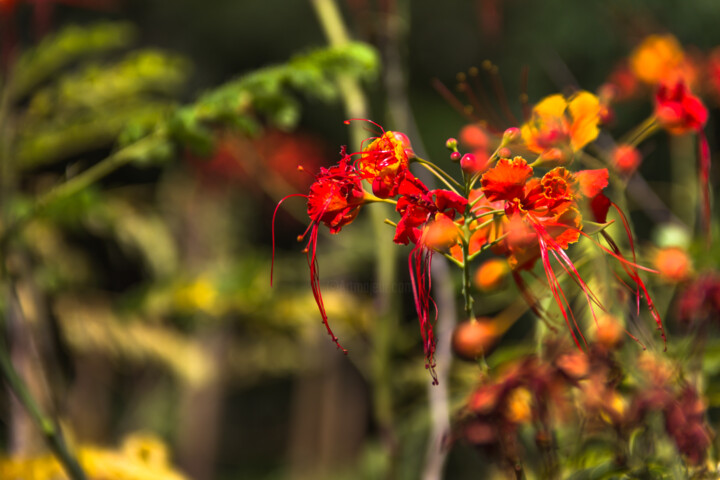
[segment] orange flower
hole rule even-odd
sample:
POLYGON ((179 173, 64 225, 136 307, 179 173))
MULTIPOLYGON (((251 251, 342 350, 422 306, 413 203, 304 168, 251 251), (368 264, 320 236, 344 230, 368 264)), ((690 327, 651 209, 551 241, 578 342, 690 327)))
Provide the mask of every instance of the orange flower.
MULTIPOLYGON (((582 339, 586 343, 578 327, 569 302, 561 287, 551 262, 553 257, 579 286, 586 298, 591 311, 595 317, 593 304, 598 304, 597 298, 584 281, 565 250, 581 236, 583 227, 579 203, 588 203, 596 220, 603 221, 611 203, 601 192, 608 184, 608 173, 606 169, 580 171, 573 174, 560 166, 548 172, 541 178, 531 178, 532 168, 520 156, 512 160, 500 159, 496 165, 481 177, 481 190, 485 195, 487 201, 501 202, 505 214, 502 226, 505 236, 497 247, 503 250, 513 271, 513 277, 521 291, 536 312, 542 315, 536 301, 528 291, 518 272, 532 268, 537 259, 541 259, 550 290, 571 332, 576 345, 581 348, 575 333, 576 329, 582 339)), ((612 239, 603 235, 611 246, 612 250, 599 246, 605 251, 622 262, 625 270, 645 296, 650 310, 662 332, 662 322, 653 307, 644 285, 637 272, 637 265, 624 259, 612 239)))
POLYGON ((629 61, 632 72, 639 80, 651 85, 656 85, 662 82, 683 80, 687 81, 692 80, 686 76, 690 69, 684 68, 688 62, 681 46, 678 41, 673 35, 651 35, 645 38, 635 49, 631 54, 629 61))
POLYGON ((602 109, 599 99, 594 95, 586 91, 581 91, 568 98, 558 94, 546 97, 533 108, 529 121, 521 127, 522 138, 529 150, 541 154, 541 158, 547 162, 567 163, 572 160, 573 153, 578 151, 597 137, 599 133, 600 114, 602 109))
MULTIPOLYGON (((575 200, 581 197, 580 183, 572 173, 561 167, 556 168, 548 172, 540 179, 531 177, 533 170, 522 157, 516 157, 512 160, 500 159, 495 167, 489 170, 481 178, 481 189, 489 202, 505 201, 503 208, 507 217, 503 227, 509 235, 503 244, 508 254, 508 261, 513 269, 523 269, 532 267, 536 259, 540 256, 538 236, 544 237, 551 242, 550 249, 564 249, 579 239, 582 219, 575 200)), ((595 176, 581 177, 588 186, 583 189, 592 194, 598 188, 592 184, 595 176)))

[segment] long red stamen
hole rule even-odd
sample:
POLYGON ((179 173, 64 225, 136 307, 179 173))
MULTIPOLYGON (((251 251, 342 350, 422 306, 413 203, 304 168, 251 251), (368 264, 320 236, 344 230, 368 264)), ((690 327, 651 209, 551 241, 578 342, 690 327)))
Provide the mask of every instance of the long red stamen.
POLYGON ((429 318, 430 303, 434 303, 430 295, 431 285, 431 273, 430 273, 432 254, 432 250, 428 249, 422 242, 418 242, 409 255, 408 262, 411 283, 415 305, 418 316, 426 361, 426 367, 430 372, 435 386, 439 383, 435 369, 434 353, 435 349, 435 341, 432 324, 429 318))
POLYGON ((353 121, 361 121, 370 123, 374 125, 380 129, 384 135, 385 131, 383 127, 379 124, 369 119, 359 118, 349 118, 351 119, 347 119, 343 122, 347 125, 348 125, 353 121))
MULTIPOLYGON (((635 268, 643 268, 628 262, 633 268, 629 271, 626 268, 626 272, 635 283, 638 289, 638 292, 641 290, 643 295, 644 296, 649 310, 657 326, 658 330, 660 330, 664 345, 664 350, 667 351, 667 341, 662 320, 657 311, 644 283, 635 268)), ((604 237, 616 252, 613 256, 620 259, 622 256, 617 245, 606 232, 602 232, 604 237)), ((637 302, 639 302, 640 294, 638 293, 637 297, 637 302)))
POLYGON ((287 199, 293 197, 301 196, 307 198, 307 195, 303 194, 291 194, 282 198, 278 203, 275 208, 272 219, 272 224, 271 228, 272 236, 272 254, 271 261, 270 284, 272 288, 273 282, 274 263, 275 249, 275 219, 278 211, 282 203, 287 199))
POLYGON ((551 264, 547 246, 540 234, 538 234, 538 244, 540 249, 541 259, 548 283, 554 298, 569 329, 576 345, 582 351, 582 346, 578 340, 568 314, 569 309, 571 314, 573 323, 583 339, 586 346, 588 345, 578 327, 569 305, 566 311, 565 304, 567 300, 560 286, 551 264))
POLYGON ((320 289, 319 268, 316 254, 319 223, 312 223, 313 227, 311 231, 309 242, 306 248, 307 254, 308 265, 310 269, 311 283, 311 288, 323 321, 329 335, 331 336, 332 340, 343 353, 347 355, 347 350, 340 345, 338 339, 334 334, 330 328, 320 289))

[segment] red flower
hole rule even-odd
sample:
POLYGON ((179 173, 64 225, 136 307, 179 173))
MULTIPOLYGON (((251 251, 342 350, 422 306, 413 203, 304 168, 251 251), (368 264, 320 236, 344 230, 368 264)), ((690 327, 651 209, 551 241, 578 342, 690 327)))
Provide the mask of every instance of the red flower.
MULTIPOLYGON (((285 199, 296 196, 303 196, 307 198, 307 211, 311 221, 304 234, 300 236, 299 240, 309 234, 309 239, 305 250, 310 270, 311 284, 312 291, 328 333, 339 348, 346 353, 345 349, 340 346, 337 338, 330 329, 320 290, 317 257, 316 253, 318 229, 321 223, 325 224, 333 234, 337 233, 345 226, 352 222, 359 212, 360 207, 368 201, 366 193, 362 188, 362 180, 352 166, 349 155, 344 155, 339 164, 328 168, 322 168, 311 187, 308 195, 296 194, 290 195, 284 198, 278 203, 273 216, 273 240, 275 217, 279 207, 285 199)), ((273 260, 274 258, 274 239, 273 241, 273 260)), ((271 285, 272 283, 272 265, 271 267, 271 285)))
POLYGON ((430 370, 434 383, 438 383, 434 370, 434 362, 435 340, 430 319, 430 304, 434 303, 430 296, 431 281, 430 272, 433 249, 446 248, 457 241, 454 220, 457 215, 463 215, 468 201, 456 193, 445 190, 430 190, 418 179, 407 171, 398 185, 399 200, 395 209, 403 216, 398 223, 394 240, 398 244, 407 244, 411 242, 415 245, 409 256, 408 262, 414 298, 423 340, 423 347, 427 362, 426 367, 430 370))
POLYGON ((402 216, 397 228, 394 242, 400 244, 419 243, 424 229, 438 215, 444 216, 450 220, 454 220, 456 215, 464 213, 467 202, 465 198, 453 192, 440 189, 430 191, 420 180, 408 172, 399 184, 398 189, 399 197, 396 209, 402 216))
MULTIPOLYGON (((549 287, 578 347, 580 343, 574 334, 576 328, 585 343, 551 263, 552 256, 582 290, 595 317, 594 305, 601 305, 582 278, 565 250, 584 235, 580 204, 587 204, 596 221, 604 222, 611 202, 601 191, 608 185, 608 173, 606 169, 580 171, 573 174, 564 168, 558 167, 546 173, 541 179, 532 178, 532 169, 523 158, 517 156, 514 160, 502 159, 481 177, 481 190, 489 202, 502 202, 505 215, 502 225, 504 239, 495 247, 507 255, 509 263, 514 270, 513 276, 521 291, 536 313, 542 314, 535 299, 529 293, 518 271, 531 269, 539 257, 542 261, 549 287)), ((647 300, 648 306, 658 326, 662 330, 662 323, 637 272, 638 266, 624 258, 611 238, 602 232, 609 245, 610 250, 596 242, 603 250, 619 260, 626 272, 636 285, 638 300, 641 290, 647 300)), ((623 216, 622 219, 628 233, 629 229, 623 216)))
POLYGON ((655 115, 662 126, 670 133, 676 135, 694 132, 699 133, 699 150, 700 154, 699 177, 702 193, 702 209, 703 227, 710 242, 710 202, 709 185, 710 165, 711 161, 709 146, 703 128, 708 118, 708 111, 700 99, 692 94, 681 80, 673 84, 661 84, 657 92, 656 97, 655 115))
POLYGON ((342 227, 350 223, 357 216, 360 207, 365 201, 365 193, 362 188, 361 179, 354 170, 349 162, 350 156, 345 156, 340 163, 327 169, 323 168, 310 188, 308 196, 308 214, 312 221, 312 225, 316 225, 321 222, 328 226, 331 233, 338 233, 342 227))
POLYGON ((682 80, 672 84, 660 84, 655 99, 655 114, 662 126, 672 134, 678 135, 694 131, 699 132, 704 126, 708 118, 708 111, 700 99, 692 94, 682 80))
POLYGON ((401 132, 387 131, 372 141, 360 154, 360 158, 356 164, 362 178, 371 182, 373 194, 381 198, 388 198, 397 195, 399 184, 403 176, 408 170, 409 160, 413 155, 409 139, 401 132))

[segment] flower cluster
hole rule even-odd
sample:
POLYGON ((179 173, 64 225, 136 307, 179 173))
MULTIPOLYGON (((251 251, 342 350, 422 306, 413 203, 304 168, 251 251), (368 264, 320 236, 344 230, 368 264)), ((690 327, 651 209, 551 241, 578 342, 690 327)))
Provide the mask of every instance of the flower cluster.
MULTIPOLYGON (((487 154, 491 140, 478 126, 464 129, 464 144, 475 143, 475 153, 460 155, 457 140, 450 139, 445 143, 452 152, 451 159, 460 160, 462 175, 460 182, 433 163, 417 157, 407 136, 399 132, 382 130, 378 136, 366 140, 361 151, 349 155, 343 148, 340 163, 328 168, 321 168, 307 195, 295 194, 307 198, 307 212, 311 222, 301 239, 308 238, 306 250, 313 293, 326 328, 338 348, 342 348, 329 325, 320 290, 317 244, 320 225, 325 225, 333 235, 353 221, 364 205, 376 202, 392 203, 400 219, 385 221, 395 228, 394 243, 411 246, 408 262, 414 300, 421 332, 427 367, 436 381, 434 356, 436 340, 433 332, 435 305, 431 297, 431 262, 434 254, 441 254, 465 271, 464 279, 465 317, 474 319, 469 270, 471 261, 488 249, 504 257, 521 292, 536 313, 547 318, 521 276, 522 271, 531 271, 540 259, 552 295, 578 347, 582 349, 585 339, 561 284, 561 275, 565 274, 580 287, 594 318, 596 308, 604 309, 602 303, 584 280, 566 250, 585 236, 592 239, 602 250, 619 261, 639 299, 644 296, 660 330, 662 324, 638 272, 641 267, 623 256, 618 246, 602 228, 597 229, 605 245, 586 231, 587 222, 603 226, 612 203, 604 192, 610 181, 607 168, 572 171, 568 169, 583 148, 598 136, 600 125, 600 100, 589 92, 579 92, 571 96, 553 95, 540 101, 524 124, 508 129, 493 143, 494 152, 487 154), (446 188, 432 188, 409 168, 413 163, 435 177, 446 188), (529 152, 537 156, 532 162, 514 152, 529 152), (469 155, 482 155, 482 162, 465 162, 469 155), (545 169, 544 173, 537 175, 536 169, 545 169), (563 272, 555 272, 558 264, 563 272)), ((624 216, 620 214, 629 236, 629 228, 624 216)))
MULTIPOLYGON (((484 452, 502 467, 511 470, 518 467, 528 448, 535 448, 540 452, 552 452, 562 447, 552 432, 554 428, 572 423, 584 426, 584 442, 616 442, 628 444, 635 435, 646 426, 645 421, 649 415, 658 414, 664 419, 664 433, 690 465, 700 465, 708 453, 712 432, 705 419, 706 405, 695 388, 675 375, 667 363, 647 353, 638 356, 640 380, 624 383, 625 376, 612 351, 597 343, 587 353, 569 350, 561 344, 548 344, 542 359, 532 355, 516 360, 494 379, 486 379, 469 396, 465 406, 456 417, 451 441, 464 441, 484 452), (534 446, 523 441, 520 434, 523 429, 534 431, 534 446)), ((615 461, 619 467, 630 461, 619 448, 615 461)))
MULTIPOLYGON (((330 328, 320 290, 317 244, 321 224, 336 234, 355 219, 363 205, 376 202, 392 203, 399 219, 385 221, 395 228, 394 243, 411 247, 407 264, 428 368, 436 382, 434 353, 436 341, 432 327, 437 313, 432 296, 431 265, 433 255, 440 254, 463 270, 464 320, 475 319, 470 264, 487 251, 501 257, 525 301, 554 331, 552 313, 528 284, 527 277, 536 277, 547 289, 580 351, 589 347, 566 286, 574 282, 595 325, 608 314, 607 303, 629 299, 618 292, 629 290, 634 296, 638 314, 644 301, 665 344, 665 329, 640 272, 650 270, 637 263, 630 222, 612 198, 623 187, 643 161, 637 146, 655 132, 663 130, 672 135, 696 134, 700 140, 700 180, 703 187, 703 217, 707 232, 710 213, 709 180, 710 153, 703 130, 708 118, 707 108, 690 89, 701 87, 699 71, 672 36, 654 36, 641 43, 596 95, 588 91, 549 95, 526 110, 525 119, 502 131, 483 120, 465 126, 460 133, 460 143, 452 137, 446 141, 451 161, 459 163, 459 179, 435 164, 416 155, 406 134, 380 128, 377 136, 365 140, 359 152, 349 153, 343 148, 340 163, 320 170, 306 195, 307 207, 310 224, 300 239, 307 239, 306 251, 313 294, 328 332, 340 349, 340 344, 330 328), (594 144, 605 124, 614 118, 613 106, 641 92, 641 84, 652 90, 653 110, 649 117, 610 150, 594 144), (618 284, 592 288, 571 252, 571 246, 582 243, 590 250, 613 259, 619 268, 608 273, 618 284), (610 234, 610 225, 616 221, 624 230, 627 238, 618 243, 610 234), (534 270, 539 263, 544 275, 538 276, 534 270)), ((669 275, 664 262, 659 269, 666 280, 681 281, 681 271, 669 275)), ((456 105, 460 102, 446 90, 440 91, 456 105)), ((493 283, 475 280, 480 290, 493 283)), ((483 356, 483 349, 466 349, 483 356)), ((626 333, 645 348, 638 338, 626 333)))

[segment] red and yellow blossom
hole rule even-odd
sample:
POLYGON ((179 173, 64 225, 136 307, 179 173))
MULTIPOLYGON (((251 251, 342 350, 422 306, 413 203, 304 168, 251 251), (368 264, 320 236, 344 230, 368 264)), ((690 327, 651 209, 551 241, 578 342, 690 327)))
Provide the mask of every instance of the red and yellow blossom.
POLYGON ((399 183, 402 177, 408 170, 410 159, 414 156, 409 139, 403 133, 392 131, 386 131, 381 136, 374 139, 370 144, 366 146, 360 154, 360 158, 357 162, 357 167, 363 179, 368 180, 372 185, 372 190, 375 195, 381 198, 388 198, 396 195, 399 183))
POLYGON ((567 98, 559 94, 549 96, 540 101, 532 110, 530 118, 521 128, 522 139, 529 150, 541 155, 541 159, 546 162, 569 163, 572 159, 573 153, 578 151, 597 137, 599 133, 599 125, 602 108, 598 97, 586 91, 581 91, 567 98))
MULTIPOLYGON (((503 202, 504 218, 502 226, 504 236, 496 246, 496 250, 502 250, 514 272, 513 276, 527 300, 531 300, 518 271, 529 269, 540 259, 547 278, 549 287, 578 347, 580 343, 575 334, 576 329, 585 343, 551 263, 553 257, 579 286, 587 299, 591 312, 595 318, 593 304, 599 305, 598 300, 581 277, 577 269, 565 250, 584 234, 580 206, 591 211, 595 221, 604 222, 609 208, 612 204, 602 192, 608 184, 608 173, 606 169, 580 171, 573 173, 560 166, 548 172, 541 178, 532 177, 533 170, 523 158, 503 159, 481 177, 481 190, 489 202, 503 202)), ((644 294, 651 312, 665 339, 662 323, 637 272, 638 266, 622 257, 616 244, 603 231, 603 236, 611 247, 602 249, 619 260, 637 287, 636 291, 644 294)))
POLYGON ((545 241, 551 250, 564 249, 579 239, 582 226, 582 219, 577 203, 578 199, 585 197, 590 198, 597 196, 607 184, 607 170, 577 172, 575 175, 562 167, 558 167, 548 172, 541 178, 531 178, 533 170, 522 157, 511 159, 501 159, 496 166, 484 174, 481 179, 481 190, 489 202, 502 201, 506 217, 505 227, 508 237, 502 244, 506 250, 510 265, 515 269, 530 268, 541 255, 539 238, 545 241))

